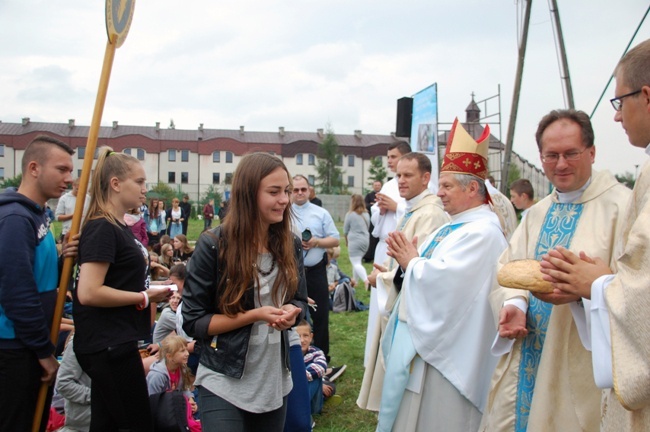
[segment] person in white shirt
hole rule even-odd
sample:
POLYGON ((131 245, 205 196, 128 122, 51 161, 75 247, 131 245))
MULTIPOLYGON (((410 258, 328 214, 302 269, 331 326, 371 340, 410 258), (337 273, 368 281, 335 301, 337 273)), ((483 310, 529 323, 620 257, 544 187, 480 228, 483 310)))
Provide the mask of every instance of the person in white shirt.
MULTIPOLYGON (((76 204, 77 195, 79 187, 80 179, 78 178, 72 182, 72 190, 62 195, 58 202, 55 212, 55 217, 57 221, 62 222, 62 227, 61 240, 68 233, 71 227, 72 220, 76 204)), ((90 200, 89 196, 87 196, 84 205, 83 216, 85 216, 87 211, 90 200)), ((81 223, 83 224, 83 218, 81 223)))

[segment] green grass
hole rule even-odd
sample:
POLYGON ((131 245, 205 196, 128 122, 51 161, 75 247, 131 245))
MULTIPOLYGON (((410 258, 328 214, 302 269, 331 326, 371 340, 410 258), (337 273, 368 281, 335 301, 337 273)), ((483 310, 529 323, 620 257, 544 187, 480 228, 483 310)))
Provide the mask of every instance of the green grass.
MULTIPOLYGON (((322 414, 314 417, 317 431, 344 432, 366 432, 375 430, 377 422, 376 414, 372 412, 358 408, 356 402, 364 373, 363 362, 368 311, 358 312, 330 313, 330 345, 331 365, 338 366, 346 364, 347 368, 345 373, 336 381, 338 394, 343 398, 342 404, 332 408, 325 407, 322 414)), ((352 276, 352 267, 350 263, 347 248, 343 239, 341 243, 341 254, 338 260, 339 268, 348 275, 352 276)), ((203 220, 191 219, 188 228, 188 240, 195 241, 203 230, 203 220)), ((357 286, 356 293, 357 299, 369 305, 369 293, 362 284, 357 286)), ((57 238, 61 231, 61 223, 53 222, 53 229, 57 238)), ((369 273, 372 268, 371 264, 364 264, 369 273)), ((337 226, 343 238, 341 222, 337 226)), ((214 221, 213 226, 219 222, 214 221)))

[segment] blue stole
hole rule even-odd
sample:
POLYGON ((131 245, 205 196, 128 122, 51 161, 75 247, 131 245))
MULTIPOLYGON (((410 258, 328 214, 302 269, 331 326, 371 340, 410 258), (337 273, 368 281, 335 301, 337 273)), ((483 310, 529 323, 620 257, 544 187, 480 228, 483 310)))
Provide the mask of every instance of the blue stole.
MULTIPOLYGON (((528 334, 522 342, 515 416, 515 432, 526 432, 535 383, 536 376, 542 352, 549 320, 553 305, 542 301, 529 294, 529 305, 527 313, 527 324, 528 334)), ((547 252, 557 246, 569 248, 583 209, 583 204, 571 204, 553 203, 547 212, 540 232, 535 251, 535 259, 539 261, 547 252)))
MULTIPOLYGON (((379 413, 377 431, 388 432, 392 430, 410 375, 411 363, 417 354, 409 332, 408 325, 398 319, 401 296, 400 292, 394 306, 386 328, 386 332, 383 338, 383 346, 382 350, 386 363, 386 368, 379 413)), ((463 223, 442 227, 419 256, 429 259, 437 246, 452 232, 465 224, 463 223)))

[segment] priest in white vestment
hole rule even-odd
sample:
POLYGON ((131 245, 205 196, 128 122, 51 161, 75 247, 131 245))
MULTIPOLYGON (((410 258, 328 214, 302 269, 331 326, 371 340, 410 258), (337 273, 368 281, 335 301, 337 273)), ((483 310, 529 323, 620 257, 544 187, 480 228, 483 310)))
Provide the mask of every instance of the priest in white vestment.
MULTIPOLYGON (((408 239, 417 238, 419 246, 431 233, 445 223, 449 222, 449 218, 443 208, 441 200, 428 189, 432 167, 430 159, 422 153, 412 152, 401 157, 397 164, 396 177, 398 184, 400 196, 407 201, 404 215, 397 224, 397 230, 403 232, 408 239)), ((389 258, 384 265, 375 264, 375 268, 369 276, 369 280, 372 286, 376 287, 378 310, 378 318, 375 322, 374 328, 367 332, 367 337, 370 342, 370 349, 367 355, 367 362, 357 403, 358 407, 378 412, 385 368, 383 358, 380 354, 380 340, 391 312, 398 293, 393 283, 393 279, 397 269, 397 265, 394 259, 389 258)))
MULTIPOLYGON (((372 234, 378 241, 375 251, 374 264, 384 265, 387 259, 386 250, 386 239, 389 233, 395 230, 399 219, 404 215, 406 203, 400 195, 396 176, 383 185, 380 191, 376 195, 376 201, 371 207, 371 221, 374 228, 372 234)), ((378 336, 374 333, 378 323, 378 308, 376 287, 370 286, 370 297, 364 357, 364 367, 367 367, 373 341, 378 336)), ((411 152, 409 144, 405 142, 397 142, 389 145, 387 153, 387 163, 390 173, 395 173, 399 158, 411 152)))
POLYGON ((488 355, 493 336, 490 330, 492 316, 488 301, 492 280, 495 276, 497 258, 507 245, 498 218, 488 205, 489 198, 484 181, 487 174, 488 126, 477 143, 456 120, 451 131, 441 170, 438 195, 452 220, 427 237, 419 249, 401 232, 391 233, 388 240, 388 254, 396 260, 401 270, 395 276, 396 285, 401 285, 400 295, 391 315, 382 341, 386 370, 379 415, 378 431, 468 432, 477 430, 486 401, 490 377, 497 360, 488 355))
MULTIPOLYGON (((582 297, 585 303, 585 310, 573 310, 576 323, 585 325, 586 330, 582 341, 591 349, 594 378, 598 387, 604 389, 599 430, 605 432, 650 431, 650 163, 646 161, 636 181, 625 217, 622 237, 613 266, 597 257, 588 247, 578 253, 562 248, 549 252, 542 263, 543 271, 561 292, 582 297)), ((614 120, 622 123, 632 146, 643 148, 650 156, 650 40, 646 40, 631 50, 621 59, 615 71, 616 82, 615 95, 611 102, 616 111, 614 120)))
MULTIPOLYGON (((480 431, 529 431, 597 431, 600 417, 600 394, 592 378, 591 353, 581 344, 579 330, 572 319, 571 308, 583 308, 577 296, 532 295, 527 291, 500 287, 494 280, 494 289, 490 297, 499 333, 493 347, 493 354, 501 356, 492 380, 488 403, 480 431)), ((593 129, 587 114, 573 110, 556 110, 541 119, 536 136, 545 173, 555 187, 552 193, 532 207, 515 232, 507 249, 499 259, 499 268, 512 260, 523 259, 541 259, 553 246, 562 245, 576 251, 588 249, 607 262, 611 261, 630 192, 607 171, 597 172, 592 170, 595 154, 593 129)))

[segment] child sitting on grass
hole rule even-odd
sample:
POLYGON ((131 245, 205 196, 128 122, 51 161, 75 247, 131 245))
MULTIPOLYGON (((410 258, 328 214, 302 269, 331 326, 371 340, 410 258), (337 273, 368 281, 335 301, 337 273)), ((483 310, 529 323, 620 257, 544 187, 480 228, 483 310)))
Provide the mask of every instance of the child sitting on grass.
POLYGON ((304 358, 308 384, 309 395, 311 403, 311 411, 312 415, 321 413, 323 406, 324 400, 329 400, 328 404, 337 405, 341 403, 341 397, 335 394, 335 385, 326 379, 325 375, 327 368, 327 363, 323 351, 311 344, 313 339, 313 333, 310 325, 307 321, 303 320, 294 328, 300 337, 302 351, 304 358))

